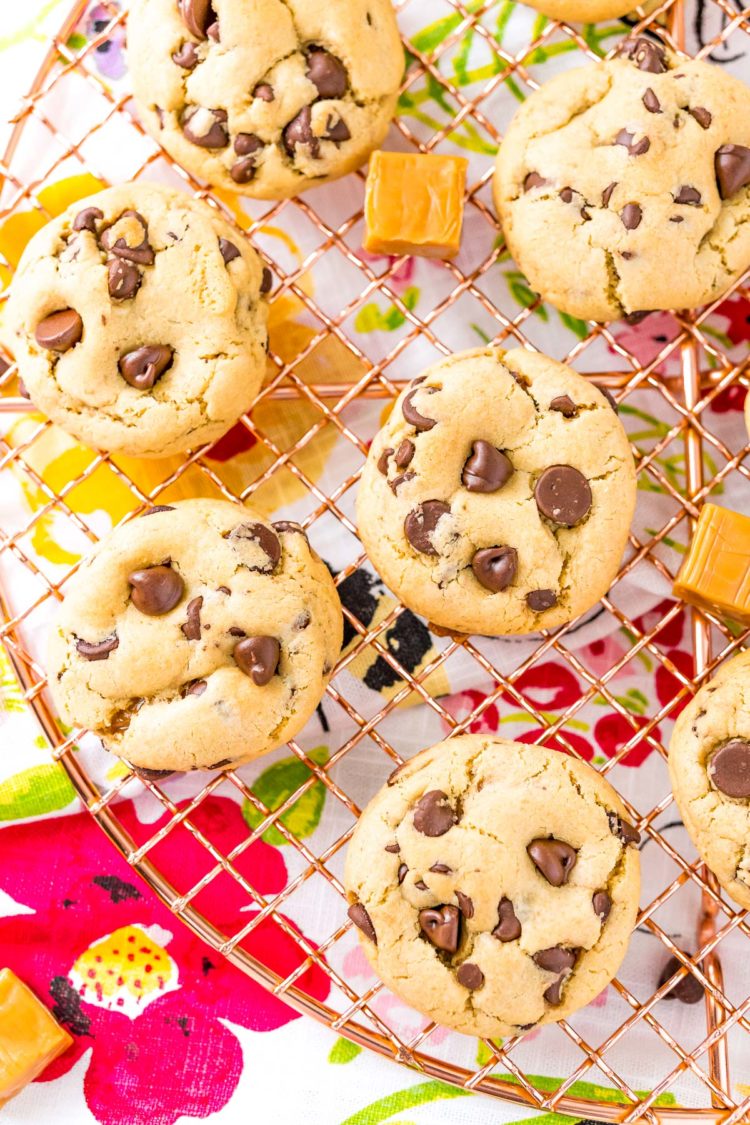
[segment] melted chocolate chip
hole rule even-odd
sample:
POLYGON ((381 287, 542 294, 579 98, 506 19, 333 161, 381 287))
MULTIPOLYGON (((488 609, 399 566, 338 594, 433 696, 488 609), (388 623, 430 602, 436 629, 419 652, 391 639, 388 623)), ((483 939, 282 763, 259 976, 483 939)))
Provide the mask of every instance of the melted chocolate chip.
POLYGON ((421 432, 430 430, 437 424, 436 420, 423 416, 416 408, 413 403, 413 399, 417 391, 413 390, 406 395, 402 403, 402 414, 406 422, 415 427, 416 430, 421 432))
POLYGON ((282 134, 285 150, 290 157, 294 157, 297 146, 307 147, 313 160, 319 156, 319 142, 312 129, 311 116, 311 106, 305 106, 285 127, 282 134))
POLYGON ((398 468, 406 468, 412 461, 416 448, 414 443, 406 438, 400 444, 395 453, 394 461, 398 468))
POLYGON ((140 271, 134 263, 118 258, 114 258, 109 261, 107 266, 108 280, 108 290, 110 297, 116 300, 123 300, 132 299, 138 291, 142 282, 142 277, 140 271))
POLYGON ((576 469, 569 465, 556 465, 546 468, 537 481, 534 491, 535 501, 541 514, 560 526, 573 527, 580 523, 588 514, 592 505, 592 494, 588 480, 576 469))
POLYGON ((101 239, 102 246, 113 256, 141 265, 153 265, 155 258, 155 253, 148 240, 148 228, 145 219, 135 210, 125 210, 117 220, 102 232, 101 239), (133 246, 129 243, 124 235, 118 235, 116 228, 123 220, 131 220, 140 228, 141 236, 141 241, 133 246))
POLYGON ((413 823, 416 831, 428 837, 439 837, 448 832, 458 822, 458 816, 450 803, 447 795, 441 790, 431 790, 424 794, 415 806, 413 816, 413 823))
POLYGON ((473 556, 471 564, 472 571, 481 585, 492 592, 500 592, 512 584, 516 576, 518 567, 518 554, 515 548, 508 546, 498 546, 478 550, 473 556))
POLYGON ((456 953, 459 942, 460 920, 460 913, 457 907, 453 905, 443 905, 438 907, 426 909, 419 912, 418 918, 421 931, 428 940, 438 949, 451 953, 456 953))
POLYGON ((526 175, 523 185, 524 192, 527 192, 535 188, 547 186, 549 182, 536 172, 532 171, 526 175))
POLYGON ((155 505, 140 514, 141 519, 142 518, 167 511, 171 511, 175 510, 173 506, 169 505, 155 505))
POLYGON ((184 584, 181 576, 169 566, 160 565, 133 571, 128 576, 128 581, 131 587, 131 600, 138 611, 149 616, 161 616, 171 611, 180 601, 184 592, 184 584))
POLYGON ((315 46, 310 48, 307 57, 307 64, 306 77, 316 87, 319 97, 329 99, 335 99, 343 97, 347 88, 347 72, 342 62, 329 52, 320 47, 315 46))
POLYGON ((349 907, 347 914, 350 919, 365 935, 370 940, 377 946, 377 936, 373 924, 367 911, 361 903, 355 903, 349 907))
POLYGON ((255 636, 242 639, 234 647, 233 652, 234 660, 242 672, 250 677, 257 686, 263 686, 270 682, 277 670, 280 658, 280 645, 277 639, 269 636, 255 636))
POLYGON ((447 874, 451 874, 452 870, 449 866, 443 863, 437 862, 429 868, 430 872, 434 873, 447 874))
POLYGON ((207 689, 207 682, 204 680, 195 680, 184 687, 181 693, 183 697, 194 696, 201 696, 207 689))
POLYGON ((648 151, 650 147, 650 141, 648 137, 644 137, 639 141, 634 144, 634 135, 625 129, 621 129, 612 144, 625 147, 628 151, 629 155, 634 156, 641 155, 648 151))
POLYGON ((600 392, 605 398, 616 415, 618 412, 618 405, 609 389, 604 385, 594 384, 600 392))
POLYGON ((492 935, 503 943, 519 939, 523 930, 515 913, 513 905, 510 899, 504 896, 498 906, 498 925, 493 929, 492 935))
POLYGON ((83 332, 83 323, 81 317, 75 310, 68 308, 48 315, 39 322, 35 331, 35 339, 42 348, 60 353, 64 353, 74 346, 81 340, 83 332))
POLYGON ((464 962, 459 967, 456 973, 456 978, 459 984, 470 990, 478 990, 485 984, 485 977, 478 965, 470 962, 464 962))
POLYGON ((561 946, 554 946, 531 955, 534 962, 545 971, 559 974, 558 978, 543 993, 544 998, 550 1005, 557 1006, 561 1001, 563 983, 575 964, 577 956, 577 950, 567 949, 561 946))
POLYGON ((623 819, 613 811, 607 812, 610 832, 619 838, 624 845, 637 844, 640 842, 640 833, 628 822, 623 819))
POLYGON ((207 29, 207 37, 216 43, 220 42, 220 26, 218 20, 211 23, 207 29))
POLYGON ((607 207, 613 192, 617 185, 617 181, 613 181, 603 190, 601 201, 603 207, 607 207))
POLYGON ((474 913, 474 906, 473 901, 469 896, 458 890, 455 892, 459 907, 459 908, 463 916, 467 919, 473 918, 474 913))
POLYGON ((567 843, 553 838, 535 838, 527 847, 527 853, 534 864, 550 885, 558 887, 566 884, 575 865, 577 858, 577 850, 567 843))
POLYGON ((750 148, 735 144, 729 144, 720 147, 715 154, 715 171, 719 193, 722 200, 726 200, 742 188, 750 184, 750 148))
POLYGON ((326 124, 326 132, 322 138, 334 142, 337 148, 346 140, 350 139, 351 135, 350 131, 344 120, 339 116, 329 115, 326 124))
POLYGON ((202 39, 206 37, 208 28, 216 19, 212 6, 211 0, 179 0, 179 11, 182 18, 189 31, 197 38, 202 39))
POLYGON ((733 738, 721 745, 713 754, 708 765, 708 774, 713 786, 728 797, 742 799, 750 797, 750 742, 739 738, 733 738))
POLYGON ((390 458, 394 452, 393 448, 387 446, 381 453, 376 464, 377 469, 382 475, 387 475, 388 469, 388 463, 390 458))
POLYGON ((702 199, 701 193, 694 187, 687 185, 682 185, 673 197, 676 204, 698 206, 702 203, 702 199))
POLYGON ((312 620, 311 615, 308 610, 303 610, 294 618, 293 627, 296 631, 303 631, 308 628, 312 620))
POLYGON ((183 118, 182 125, 182 131, 186 138, 194 144, 200 147, 210 149, 223 149, 229 144, 229 136, 226 125, 227 119, 226 111, 219 109, 210 109, 202 107, 195 107, 187 112, 183 118))
POLYGON ((79 655, 89 661, 94 661, 107 660, 110 653, 118 648, 119 643, 119 639, 115 633, 101 641, 97 642, 91 642, 81 639, 76 639, 76 649, 79 655))
POLYGON ((617 56, 629 58, 641 71, 658 74, 666 72, 669 68, 664 48, 653 40, 643 37, 638 37, 626 40, 619 45, 615 53, 617 56))
MULTIPOLYGON (((677 1000, 686 1004, 694 1004, 700 1001, 704 995, 703 985, 689 972, 667 993, 661 998, 665 1000, 677 1000)), ((677 957, 672 956, 667 962, 659 977, 658 986, 664 985, 674 974, 678 969, 684 967, 677 957)))
POLYGON ((219 238, 219 249, 226 266, 232 261, 241 256, 239 250, 235 244, 224 238, 219 238))
POLYGON ((526 602, 529 609, 536 613, 543 612, 557 605, 557 595, 552 589, 539 589, 529 592, 526 596, 526 602))
POLYGON ((260 286, 259 291, 261 295, 265 295, 269 293, 272 287, 273 278, 272 273, 269 267, 263 266, 260 286))
POLYGON ((572 202, 574 193, 570 187, 567 186, 560 190, 559 195, 563 202, 568 203, 572 202))
POLYGON ((289 533, 302 535, 307 540, 307 536, 304 530, 300 524, 293 521, 276 521, 271 524, 275 530, 280 533, 289 533))
POLYGON ((643 104, 649 113, 661 113, 661 105, 659 100, 653 90, 649 86, 644 93, 642 99, 643 104))
POLYGON ((418 552, 436 557, 438 553, 432 542, 432 537, 441 518, 450 512, 450 506, 441 500, 429 500, 424 502, 406 516, 404 523, 404 533, 411 546, 418 552))
POLYGON ((264 147, 262 140, 254 134, 248 133, 239 133, 236 137, 234 143, 234 150, 242 159, 234 163, 229 171, 233 180, 238 183, 246 183, 251 181, 255 174, 257 163, 257 155, 264 147))
POLYGON ((592 900, 593 909, 595 914, 600 918, 603 925, 606 922, 611 911, 612 903, 610 895, 606 890, 602 889, 594 893, 592 900))
POLYGON ((238 525, 224 537, 231 543, 250 541, 256 543, 267 557, 267 562, 257 566, 253 566, 248 569, 265 573, 270 573, 275 569, 281 557, 281 545, 277 535, 262 523, 252 522, 238 525))
POLYGON ((189 41, 185 41, 171 56, 173 62, 181 68, 189 71, 195 68, 199 61, 197 51, 195 44, 189 41))
POLYGON ((172 364, 173 352, 171 348, 165 345, 146 345, 126 354, 119 361, 119 371, 125 381, 131 386, 139 390, 149 390, 172 364))
POLYGON ((187 640, 195 641, 200 640, 201 634, 201 627, 200 614, 203 603, 203 597, 200 596, 193 599, 188 603, 186 611, 187 616, 186 621, 180 628, 187 640))
POLYGON ((405 878, 408 873, 408 866, 403 863, 399 866, 397 874, 398 884, 401 885, 405 878))
POLYGON ((426 891, 429 889, 426 883, 421 880, 417 880, 414 884, 415 889, 422 891, 426 891))
POLYGON ((642 211, 640 207, 637 203, 629 202, 620 213, 620 217, 623 224, 627 230, 635 230, 639 225, 642 218, 642 211))
POLYGON ((92 206, 82 209, 75 217, 72 224, 73 231, 88 231, 93 233, 97 233, 97 222, 103 218, 103 212, 97 207, 92 206))
POLYGON ((696 121, 700 125, 702 129, 707 130, 710 126, 712 122, 712 115, 705 107, 688 107, 687 111, 696 121))
POLYGON ((416 473, 412 471, 408 471, 399 475, 392 480, 388 482, 393 494, 396 495, 399 487, 404 483, 416 477, 416 473))
POLYGON ((478 440, 473 443, 472 451, 462 470, 462 483, 470 492, 492 493, 503 487, 513 474, 513 466, 508 456, 485 440, 478 440))
POLYGON ((549 405, 550 410, 561 413, 566 418, 572 418, 578 415, 579 408, 568 395, 562 395, 554 398, 549 405))
POLYGON ((172 776, 175 771, 167 770, 148 769, 143 767, 133 767, 133 772, 142 779, 148 781, 158 781, 168 777, 172 776))
POLYGON ((384 850, 389 853, 393 854, 397 854, 400 852, 400 848, 399 843, 395 842, 385 846, 384 850))
POLYGON ((272 102, 275 100, 275 96, 273 88, 269 83, 258 83, 252 91, 252 96, 265 102, 272 102))

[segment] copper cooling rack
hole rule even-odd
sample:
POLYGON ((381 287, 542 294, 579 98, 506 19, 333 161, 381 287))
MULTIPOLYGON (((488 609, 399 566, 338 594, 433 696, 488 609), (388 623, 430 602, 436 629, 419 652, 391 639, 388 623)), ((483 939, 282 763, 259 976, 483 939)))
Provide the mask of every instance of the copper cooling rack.
MULTIPOLYGON (((26 539, 41 518, 54 512, 94 543, 96 534, 74 509, 74 491, 104 465, 130 490, 133 514, 154 502, 189 470, 201 473, 219 495, 246 501, 278 471, 289 472, 308 495, 307 528, 331 519, 346 536, 357 536, 348 504, 358 472, 325 487, 315 482, 295 457, 328 427, 363 460, 367 444, 349 422, 351 406, 365 399, 392 399, 404 378, 417 373, 400 361, 414 342, 426 341, 437 355, 449 352, 438 317, 469 296, 492 325, 496 341, 538 346, 531 329, 538 302, 504 313, 482 283, 504 254, 489 201, 490 160, 467 192, 467 211, 483 228, 487 253, 470 268, 444 264, 444 296, 426 315, 408 306, 393 281, 404 260, 390 261, 382 273, 358 255, 353 235, 361 221, 362 175, 350 176, 343 216, 319 213, 318 192, 244 215, 251 237, 271 222, 282 229, 289 216, 304 216, 309 233, 303 260, 286 268, 274 260, 274 300, 293 294, 316 329, 291 361, 271 352, 273 369, 257 404, 292 398, 311 406, 316 420, 286 449, 260 428, 257 410, 242 421, 249 435, 268 450, 267 467, 238 495, 227 486, 201 449, 146 490, 122 466, 99 454, 55 491, 34 466, 33 452, 51 426, 39 419, 17 441, 0 440, 0 489, 11 473, 41 492, 42 503, 23 526, 0 530, 0 558, 34 578, 36 593, 19 599, 11 583, 0 587, 0 635, 37 718, 85 805, 112 842, 176 915, 210 945, 278 996, 351 1040, 447 1082, 533 1108, 610 1121, 737 1123, 750 1119, 750 1092, 729 1069, 739 1039, 750 1034, 750 996, 735 995, 724 985, 723 942, 750 939, 749 923, 722 896, 710 872, 675 848, 673 837, 660 828, 672 797, 642 794, 629 811, 652 850, 667 856, 675 872, 641 908, 638 931, 652 936, 663 960, 673 953, 681 965, 670 980, 642 995, 616 980, 620 1017, 596 1038, 581 1034, 574 1018, 548 1033, 581 1056, 554 1090, 525 1072, 517 1041, 485 1042, 476 1062, 440 1049, 432 1023, 408 1034, 375 1010, 382 985, 346 977, 335 954, 339 942, 352 940, 340 883, 340 861, 360 808, 339 779, 346 756, 366 744, 383 775, 401 760, 388 719, 402 703, 420 702, 456 733, 466 729, 499 701, 511 701, 554 745, 576 752, 568 737, 571 721, 595 695, 628 725, 627 741, 600 768, 609 774, 635 746, 646 744, 666 760, 660 728, 716 666, 747 639, 720 621, 690 610, 694 678, 666 654, 660 638, 684 607, 667 602, 643 624, 633 620, 611 595, 601 609, 628 633, 631 649, 594 675, 568 646, 569 628, 541 637, 511 673, 498 671, 477 639, 433 633, 434 655, 413 674, 387 639, 404 608, 398 605, 367 626, 346 609, 353 638, 328 689, 328 702, 346 716, 352 730, 319 766, 296 741, 288 749, 310 767, 308 779, 272 813, 252 791, 243 771, 201 775, 188 802, 174 803, 167 782, 143 780, 129 773, 108 784, 94 778, 76 748, 81 732, 62 733, 46 693, 46 676, 25 628, 34 614, 62 597, 63 582, 48 578, 30 556, 26 539), (256 810, 257 828, 226 856, 194 822, 195 810, 220 787, 231 787, 256 810), (296 868, 281 893, 264 897, 238 868, 244 851, 273 824, 296 855, 296 868), (550 718, 516 684, 547 653, 563 659, 585 683, 582 697, 550 718), (322 848, 295 837, 280 818, 317 782, 327 788, 327 799, 347 813, 348 826, 322 848), (637 721, 611 683, 640 653, 670 675, 674 690, 656 713, 637 721), (459 722, 426 684, 457 652, 472 660, 493 689, 459 722), (346 331, 351 317, 372 296, 382 295, 402 317, 403 331, 374 361, 346 331), (340 313, 311 295, 304 276, 334 249, 360 274, 360 292, 340 313), (346 695, 346 670, 366 652, 391 668, 397 689, 366 718, 346 695), (178 888, 155 857, 164 838, 187 833, 205 849, 209 870, 196 886, 178 888), (321 880, 329 892, 326 938, 307 939, 288 919, 285 904, 310 880, 321 880), (705 990, 704 1021, 698 1035, 681 1032, 659 1001, 689 973, 705 990), (156 832, 136 842, 118 817, 118 798, 146 787, 168 816, 156 832), (647 1095, 633 1087, 620 1048, 645 1028, 658 1039, 660 1068, 647 1095), (254 930, 269 919, 282 929, 300 951, 295 969, 283 977, 250 950, 254 930), (311 382, 304 373, 304 361, 329 339, 353 361, 356 382, 311 382), (201 892, 213 882, 232 879, 254 910, 228 923, 198 909, 201 892), (686 954, 661 923, 660 910, 686 887, 694 887, 694 953, 686 954), (304 983, 311 966, 326 974, 331 984, 327 1001, 316 1000, 304 983), (589 1077, 615 1093, 580 1097, 574 1084, 589 1077), (692 1108, 680 1108, 681 1082, 692 1082, 692 1108)), ((660 526, 631 537, 631 552, 618 580, 654 570, 670 586, 675 561, 660 548, 682 535, 684 543, 706 495, 727 483, 747 487, 746 448, 730 449, 715 430, 710 409, 726 389, 744 380, 743 364, 732 360, 709 329, 715 306, 693 314, 675 314, 679 332, 645 366, 607 326, 589 324, 564 358, 585 369, 595 344, 606 345, 613 362, 592 364, 622 403, 648 394, 653 414, 670 420, 649 450, 634 446, 641 481, 670 499, 660 526), (662 468, 664 451, 677 449, 685 464, 681 486, 662 468)), ((164 173, 218 206, 224 206, 145 138, 128 96, 113 92, 91 61, 126 26, 126 4, 99 3, 93 32, 83 46, 74 34, 90 4, 77 0, 66 17, 21 105, 2 164, 0 224, 27 210, 46 216, 40 192, 68 162, 106 182, 122 178, 110 157, 123 129, 143 148, 143 162, 129 175, 164 173), (82 108, 82 129, 61 129, 58 106, 74 96, 82 108), (18 157, 31 130, 46 139, 33 166, 18 157)), ((498 0, 441 0, 434 13, 455 18, 439 46, 423 50, 405 38, 410 60, 403 91, 427 80, 441 89, 454 108, 453 120, 431 135, 402 116, 395 126, 398 146, 438 150, 456 124, 470 122, 495 145, 501 137, 486 111, 486 98, 499 83, 510 80, 536 87, 531 55, 566 39, 592 58, 591 37, 582 29, 539 20, 519 50, 510 50, 494 37, 486 17, 498 0), (483 84, 463 93, 439 64, 469 31, 482 38, 495 63, 483 84)), ((705 17, 708 0, 695 12, 668 0, 631 20, 637 30, 648 28, 675 48, 705 57, 731 52, 750 31, 750 11, 725 0, 710 0, 716 32, 695 46, 690 33, 705 17)), ((13 364, 0 374, 0 411, 21 416, 33 409, 18 393, 13 364)), ((360 547, 336 577, 341 585, 366 562, 360 547)), ((413 0, 396 4, 405 31, 413 0)))

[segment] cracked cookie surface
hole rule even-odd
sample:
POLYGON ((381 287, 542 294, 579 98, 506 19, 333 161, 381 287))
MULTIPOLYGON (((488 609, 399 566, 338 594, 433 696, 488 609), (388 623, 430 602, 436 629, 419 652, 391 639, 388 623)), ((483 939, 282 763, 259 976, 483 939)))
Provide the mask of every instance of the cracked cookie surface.
POLYGON ((347 852, 345 879, 350 914, 368 959, 388 987, 430 1018, 467 1034, 493 1037, 512 1035, 564 1018, 596 997, 618 970, 635 923, 639 891, 638 838, 615 791, 591 766, 555 751, 486 736, 464 734, 427 749, 400 767, 362 813, 347 852))
POLYGON ((149 457, 166 456, 219 438, 250 405, 264 378, 267 312, 263 267, 254 249, 212 208, 181 193, 153 185, 134 183, 108 189, 76 204, 44 227, 26 247, 11 288, 6 321, 20 374, 35 405, 76 438, 109 451, 149 457))
POLYGON ((358 168, 383 140, 394 113, 404 66, 404 57, 391 0, 179 0, 136 0, 131 9, 128 26, 128 56, 134 91, 145 126, 180 164, 209 183, 260 198, 286 198, 358 168))
POLYGON ((701 857, 731 897, 750 910, 750 652, 744 652, 723 664, 712 680, 702 687, 680 715, 675 725, 669 748, 669 769, 674 796, 686 828, 701 857))
POLYGON ((559 75, 529 97, 514 118, 498 152, 493 195, 507 245, 534 290, 560 310, 599 322, 652 310, 699 306, 717 297, 750 266, 750 89, 720 67, 675 56, 650 39, 625 40, 617 57, 559 75))
POLYGON ((567 367, 538 353, 489 347, 456 354, 436 364, 404 390, 371 446, 356 501, 360 536, 375 569, 409 608, 448 630, 488 635, 519 634, 557 626, 588 610, 608 589, 620 563, 635 505, 635 470, 627 436, 609 402, 593 384, 567 367))
POLYGON ((66 596, 50 640, 48 677, 55 700, 66 722, 87 727, 101 738, 106 748, 142 768, 173 771, 232 765, 258 757, 294 737, 316 709, 339 654, 342 636, 342 610, 332 578, 297 524, 270 523, 246 508, 225 501, 189 500, 148 512, 110 532, 67 585, 66 596))

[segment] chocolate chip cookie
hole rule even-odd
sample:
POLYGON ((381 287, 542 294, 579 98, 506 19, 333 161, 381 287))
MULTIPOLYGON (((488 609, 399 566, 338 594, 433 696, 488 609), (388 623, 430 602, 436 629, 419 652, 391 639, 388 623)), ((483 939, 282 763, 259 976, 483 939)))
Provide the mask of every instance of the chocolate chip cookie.
POLYGON ((214 209, 183 194, 151 184, 135 183, 111 188, 77 204, 43 228, 26 247, 13 282, 6 320, 22 380, 37 407, 78 439, 108 451, 158 458, 212 441, 223 434, 251 404, 262 382, 265 368, 268 275, 254 250, 214 209))
POLYGON ((535 291, 564 312, 598 322, 659 309, 699 306, 717 297, 750 266, 750 89, 720 67, 675 56, 651 38, 625 40, 614 58, 560 74, 530 96, 517 113, 500 148, 495 172, 494 197, 507 245, 535 291))
POLYGON ((463 735, 434 746, 402 766, 364 810, 349 846, 345 876, 350 918, 359 929, 362 948, 387 986, 431 1019, 468 1034, 490 1037, 513 1035, 565 1017, 592 1000, 614 976, 624 956, 636 918, 639 890, 638 836, 613 788, 587 764, 546 748, 477 735, 463 735))
POLYGON ((679 717, 675 725, 669 748, 669 768, 674 797, 686 827, 698 852, 724 888, 743 907, 750 910, 750 652, 744 652, 723 664, 714 679, 701 688, 679 717))
POLYGON ((394 111, 405 62, 391 0, 134 0, 128 23, 128 56, 134 91, 144 124, 174 158, 193 174, 215 185, 260 198, 283 198, 356 169, 383 140, 394 111))
POLYGON ((489 347, 460 353, 438 363, 404 389, 383 429, 375 437, 364 469, 357 504, 360 536, 373 565, 407 607, 450 631, 490 635, 526 633, 560 625, 589 609, 608 589, 620 563, 635 505, 635 472, 628 439, 612 405, 595 386, 569 368, 538 353, 489 347))
MULTIPOLYGON (((523 0, 527 5, 556 20, 567 22, 583 22, 588 23, 615 19, 635 10, 634 0, 523 0)), ((649 11, 656 6, 653 0, 647 0, 640 10, 649 11)))
POLYGON ((301 528, 294 523, 269 523, 246 508, 225 501, 191 500, 153 509, 110 532, 66 586, 66 596, 50 642, 48 680, 64 721, 86 727, 101 737, 105 747, 140 768, 174 771, 229 766, 256 758, 294 737, 315 711, 337 659, 342 639, 342 614, 336 590, 326 566, 311 549, 301 528))

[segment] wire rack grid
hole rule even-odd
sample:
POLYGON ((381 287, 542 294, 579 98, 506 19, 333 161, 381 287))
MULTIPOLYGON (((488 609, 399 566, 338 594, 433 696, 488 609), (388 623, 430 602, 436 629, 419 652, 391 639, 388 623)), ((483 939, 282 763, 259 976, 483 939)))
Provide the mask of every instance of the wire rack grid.
MULTIPOLYGON (((219 496, 247 502, 281 470, 291 475, 309 499, 305 528, 329 519, 356 544, 356 528, 347 508, 359 469, 327 488, 312 478, 298 457, 329 429, 363 461, 368 443, 351 421, 351 406, 369 399, 392 400, 409 374, 410 345, 426 341, 439 356, 453 350, 442 337, 442 314, 468 295, 490 320, 495 341, 534 346, 535 299, 509 313, 499 308, 482 283, 504 256, 488 194, 490 160, 467 191, 467 209, 481 225, 489 252, 469 268, 444 263, 445 294, 426 314, 415 311, 395 283, 403 258, 377 267, 357 250, 362 216, 362 172, 351 177, 353 208, 342 220, 317 207, 318 193, 241 215, 241 223, 264 250, 262 229, 303 215, 313 235, 303 260, 288 267, 269 259, 277 280, 273 300, 293 294, 316 328, 291 359, 271 350, 272 371, 243 427, 269 453, 265 466, 245 488, 233 490, 201 448, 147 488, 118 460, 99 453, 56 489, 40 471, 32 454, 51 428, 20 395, 11 358, 0 377, 0 414, 34 418, 19 440, 0 439, 0 481, 12 474, 40 492, 43 501, 22 525, 0 530, 0 558, 34 578, 34 593, 19 598, 12 583, 0 584, 0 636, 37 718, 85 805, 112 842, 175 914, 209 944, 279 997, 356 1042, 442 1080, 530 1107, 610 1121, 739 1123, 750 1116, 750 1094, 730 1077, 730 1043, 750 1032, 750 996, 727 989, 719 947, 730 938, 750 939, 745 915, 726 901, 709 871, 676 847, 662 826, 672 793, 625 801, 644 838, 670 862, 672 873, 642 907, 637 924, 661 952, 679 961, 671 977, 643 995, 618 978, 619 1016, 594 1036, 581 1033, 575 1019, 557 1024, 555 1041, 581 1056, 552 1090, 526 1072, 517 1040, 485 1043, 476 1063, 438 1051, 433 1023, 407 1033, 377 1010, 381 984, 349 979, 334 951, 352 936, 344 907, 339 863, 361 807, 341 780, 347 757, 364 745, 386 773, 402 760, 389 720, 403 703, 420 702, 453 733, 471 729, 493 706, 509 704, 527 714, 543 743, 577 754, 570 727, 596 697, 627 726, 619 749, 599 767, 609 775, 635 748, 644 747, 666 761, 662 726, 746 636, 709 615, 688 611, 693 664, 687 671, 661 641, 685 607, 668 601, 646 619, 633 618, 610 593, 601 608, 629 638, 629 649, 593 672, 569 643, 571 627, 544 635, 510 672, 498 669, 480 640, 432 629, 435 652, 414 672, 387 638, 405 609, 396 603, 379 619, 364 623, 344 605, 351 637, 328 689, 328 701, 347 718, 351 727, 322 766, 307 753, 303 738, 288 746, 309 770, 306 780, 273 811, 258 798, 243 770, 204 775, 187 801, 174 801, 167 781, 126 772, 110 784, 93 777, 77 747, 82 732, 62 733, 46 691, 46 676, 30 638, 32 622, 62 598, 68 576, 49 578, 27 544, 39 520, 54 513, 92 544, 98 537, 74 505, 75 492, 105 466, 129 492, 132 516, 161 498, 189 472, 198 472, 219 496), (228 786, 255 810, 255 830, 226 855, 196 821, 204 800, 228 786), (327 800, 346 812, 348 825, 320 848, 292 834, 284 816, 315 784, 325 786, 327 800), (638 718, 615 691, 613 680, 644 655, 670 678, 671 691, 656 713, 638 718), (265 896, 242 859, 272 825, 299 861, 281 892, 265 896), (583 684, 578 698, 551 715, 523 689, 524 677, 549 653, 561 659, 583 684), (403 331, 378 358, 369 357, 346 329, 352 317, 375 293, 402 317, 403 331), (428 683, 459 652, 492 687, 464 716, 456 718, 428 683), (332 312, 312 296, 304 278, 334 249, 358 272, 361 289, 343 310, 332 312), (397 689, 365 716, 346 695, 346 671, 367 652, 390 668, 397 689), (325 938, 308 939, 284 912, 295 892, 318 878, 334 893, 325 938), (685 1043, 659 1003, 689 974, 705 989, 703 1030, 685 1043), (634 1088, 617 1049, 645 1028, 658 1040, 664 1064, 647 1094, 634 1088), (187 835, 206 853, 206 872, 196 884, 184 887, 158 860, 160 843, 187 835), (313 420, 286 448, 259 423, 259 407, 286 399, 307 403, 313 420), (660 911, 686 887, 696 890, 695 951, 688 954, 662 923, 660 911), (118 814, 119 799, 146 788, 165 813, 158 828, 135 840, 118 814), (330 339, 352 360, 356 380, 309 381, 304 362, 330 339), (299 952, 293 971, 283 972, 253 949, 253 933, 271 920, 299 952), (199 906, 205 888, 228 879, 239 888, 253 912, 222 920, 199 906), (687 1078, 699 1092, 691 1109, 663 1103, 665 1095, 687 1078), (323 1001, 306 985, 312 968, 325 974, 331 990, 323 1001), (575 1093, 587 1075, 610 1087, 611 1096, 575 1093)), ((670 501, 659 527, 631 536, 629 556, 615 584, 649 570, 670 587, 675 567, 660 548, 690 531, 704 498, 731 480, 747 487, 746 447, 732 450, 714 429, 712 409, 726 391, 744 381, 746 364, 732 358, 709 328, 716 305, 695 313, 674 313, 677 330, 645 363, 606 325, 590 324, 562 359, 584 366, 594 344, 605 345, 613 361, 587 372, 612 388, 621 404, 642 391, 668 420, 649 449, 633 444, 640 479, 670 501), (681 486, 664 467, 664 453, 679 448, 685 461, 681 486)), ((74 39, 88 0, 77 0, 63 23, 20 109, 0 169, 4 178, 0 224, 27 210, 47 219, 43 190, 69 162, 106 183, 119 178, 106 156, 121 129, 142 145, 145 155, 131 177, 168 174, 236 220, 239 216, 146 140, 128 96, 115 93, 93 64, 94 53, 126 27, 126 5, 100 3, 98 22, 83 47, 74 39), (83 133, 69 136, 55 112, 74 84, 90 96, 83 133), (18 156, 32 128, 51 142, 30 175, 18 156)), ((560 42, 572 42, 585 56, 596 57, 586 30, 541 20, 518 51, 503 46, 486 19, 498 0, 444 0, 454 26, 437 47, 422 49, 408 37, 404 95, 424 80, 438 85, 453 105, 452 120, 432 133, 412 129, 403 116, 396 123, 398 146, 438 152, 452 130, 469 121, 496 145, 501 138, 485 102, 508 79, 536 88, 531 59, 560 42), (440 66, 471 30, 495 62, 487 78, 468 95, 440 66)), ((681 0, 665 1, 634 22, 679 50, 686 50, 688 20, 681 0)), ((711 0, 720 26, 694 53, 707 58, 750 30, 750 10, 711 0)), ((359 545, 336 579, 340 587, 367 562, 359 545)), ((402 26, 408 27, 410 0, 396 4, 402 26)), ((733 291, 747 299, 742 282, 733 291)))

